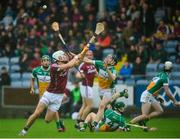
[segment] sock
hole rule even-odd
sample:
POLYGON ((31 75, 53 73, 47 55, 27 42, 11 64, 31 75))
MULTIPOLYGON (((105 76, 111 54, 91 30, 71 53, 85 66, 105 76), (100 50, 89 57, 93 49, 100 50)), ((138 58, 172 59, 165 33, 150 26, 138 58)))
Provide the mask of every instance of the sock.
POLYGON ((95 121, 94 121, 91 123, 95 126, 93 127, 96 127, 98 123, 95 121))
POLYGON ((29 127, 25 126, 23 129, 26 131, 28 131, 29 127))
POLYGON ((60 127, 63 128, 64 126, 64 124, 62 120, 59 120, 60 127))
POLYGON ((86 129, 88 125, 88 123, 84 122, 84 128, 86 129))
POLYGON ((84 122, 84 120, 80 119, 77 120, 78 125, 80 122, 84 122))
POLYGON ((60 122, 58 121, 56 121, 56 126, 58 130, 61 126, 60 127, 60 122))

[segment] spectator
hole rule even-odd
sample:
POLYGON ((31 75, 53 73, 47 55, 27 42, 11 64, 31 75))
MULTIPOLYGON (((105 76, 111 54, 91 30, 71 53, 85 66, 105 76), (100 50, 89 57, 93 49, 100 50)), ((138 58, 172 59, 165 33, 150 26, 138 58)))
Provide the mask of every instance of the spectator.
POLYGON ((130 44, 130 37, 134 36, 135 30, 134 26, 133 28, 133 23, 130 19, 127 23, 127 25, 125 29, 123 30, 122 35, 122 39, 128 44, 130 44))
POLYGON ((14 51, 10 45, 11 44, 6 43, 5 46, 4 52, 4 56, 8 57, 12 57, 16 55, 15 54, 14 51))
POLYGON ((175 21, 174 24, 173 36, 174 38, 175 39, 179 41, 180 41, 180 22, 175 21))
POLYGON ((137 56, 134 63, 133 64, 132 74, 135 75, 135 80, 140 79, 145 75, 145 67, 146 67, 144 63, 142 61, 141 57, 137 56))
POLYGON ((29 59, 28 53, 24 52, 23 52, 20 57, 19 62, 20 66, 20 70, 22 73, 30 70, 27 68, 29 67, 30 57, 29 59))
POLYGON ((170 35, 171 31, 169 27, 168 28, 168 24, 167 26, 163 20, 160 20, 159 25, 158 25, 156 33, 154 35, 155 40, 160 41, 164 41, 168 39, 168 35, 170 35))
POLYGON ((133 63, 137 56, 137 47, 135 45, 131 45, 130 48, 130 50, 128 52, 128 61, 131 63, 133 63))
POLYGON ((147 64, 149 59, 148 58, 148 54, 146 49, 144 45, 141 45, 137 46, 137 56, 140 56, 142 60, 143 63, 147 64))
POLYGON ((29 70, 31 70, 35 68, 36 67, 41 65, 41 57, 39 53, 40 52, 36 52, 35 54, 34 52, 33 58, 30 63, 29 66, 29 70))
POLYGON ((121 13, 120 18, 117 23, 117 31, 121 33, 122 33, 124 28, 126 27, 127 21, 125 13, 121 13))
POLYGON ((141 31, 143 35, 150 36, 152 33, 153 32, 155 23, 154 20, 152 11, 147 3, 143 3, 140 8, 141 8, 140 20, 141 22, 141 29, 142 29, 141 31))
POLYGON ((159 43, 159 42, 155 44, 155 50, 154 48, 150 54, 150 59, 149 63, 164 63, 166 61, 167 57, 167 53, 164 49, 161 43, 159 43))
POLYGON ((118 0, 105 0, 105 2, 108 12, 110 12, 111 13, 116 11, 118 3, 118 0))
POLYGON ((103 32, 102 32, 98 39, 98 42, 96 44, 97 47, 104 48, 110 47, 111 39, 110 35, 108 34, 107 30, 103 32))
POLYGON ((73 9, 72 22, 80 22, 81 21, 83 17, 80 13, 79 9, 77 7, 73 9))
POLYGON ((9 75, 6 67, 2 67, 1 69, 0 82, 0 87, 2 87, 4 85, 11 85, 11 79, 9 75))
POLYGON ((179 43, 176 47, 176 63, 180 64, 180 45, 179 43))
POLYGON ((130 78, 132 72, 132 68, 128 61, 126 61, 120 70, 119 75, 122 76, 122 79, 125 80, 129 78, 130 78))
POLYGON ((176 8, 175 13, 172 17, 173 22, 177 21, 180 22, 180 10, 178 8, 177 10, 176 8))

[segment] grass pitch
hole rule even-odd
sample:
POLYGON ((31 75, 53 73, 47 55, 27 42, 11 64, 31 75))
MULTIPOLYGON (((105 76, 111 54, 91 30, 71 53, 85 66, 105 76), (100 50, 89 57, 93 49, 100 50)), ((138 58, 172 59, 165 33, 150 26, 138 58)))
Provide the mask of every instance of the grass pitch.
MULTIPOLYGON (((149 120, 148 126, 154 127, 158 127, 158 131, 150 132, 143 132, 141 129, 137 128, 131 128, 131 132, 121 132, 123 133, 117 132, 93 132, 93 133, 88 130, 85 132, 78 132, 74 127, 74 121, 70 119, 66 119, 64 120, 66 128, 66 132, 62 133, 57 132, 55 122, 51 122, 50 124, 46 124, 43 119, 38 119, 29 131, 27 135, 22 138, 165 138, 163 137, 170 138, 175 138, 173 137, 179 138, 180 136, 180 118, 161 118, 157 119, 154 119, 150 121, 149 120)), ((26 121, 26 119, 0 119, 0 137, 3 138, 20 138, 18 135, 19 131, 21 130, 24 125, 26 121)))

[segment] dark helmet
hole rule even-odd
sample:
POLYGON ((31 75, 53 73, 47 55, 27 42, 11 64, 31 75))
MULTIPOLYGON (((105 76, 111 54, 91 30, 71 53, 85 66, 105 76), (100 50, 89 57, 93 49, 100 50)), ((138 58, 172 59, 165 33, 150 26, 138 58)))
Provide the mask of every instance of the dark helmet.
POLYGON ((114 65, 116 65, 118 61, 117 57, 116 56, 116 55, 109 54, 108 56, 112 57, 113 62, 114 60, 114 65))
POLYGON ((41 60, 48 59, 46 60, 50 60, 50 57, 47 55, 43 55, 41 58, 41 60))
POLYGON ((116 101, 113 107, 115 110, 120 109, 125 107, 125 104, 121 101, 117 102, 116 101))
POLYGON ((113 65, 116 65, 118 61, 117 56, 116 55, 112 55, 112 59, 114 60, 115 64, 113 65))

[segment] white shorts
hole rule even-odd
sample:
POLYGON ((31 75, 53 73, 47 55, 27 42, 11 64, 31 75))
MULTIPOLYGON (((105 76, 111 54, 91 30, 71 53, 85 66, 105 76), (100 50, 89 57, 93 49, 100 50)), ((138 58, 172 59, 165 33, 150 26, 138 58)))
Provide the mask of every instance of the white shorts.
POLYGON ((93 88, 89 86, 87 86, 81 85, 80 88, 81 95, 84 99, 85 98, 93 99, 93 88))
POLYGON ((62 100, 63 98, 63 94, 58 94, 50 93, 47 91, 45 91, 43 95, 39 101, 43 103, 47 106, 47 108, 54 112, 58 111, 61 105, 62 100))
POLYGON ((102 99, 104 97, 111 99, 115 91, 115 89, 99 89, 99 95, 102 99))
POLYGON ((151 93, 149 93, 146 89, 141 95, 140 102, 143 103, 148 103, 152 104, 153 103, 157 103, 157 101, 151 93))

